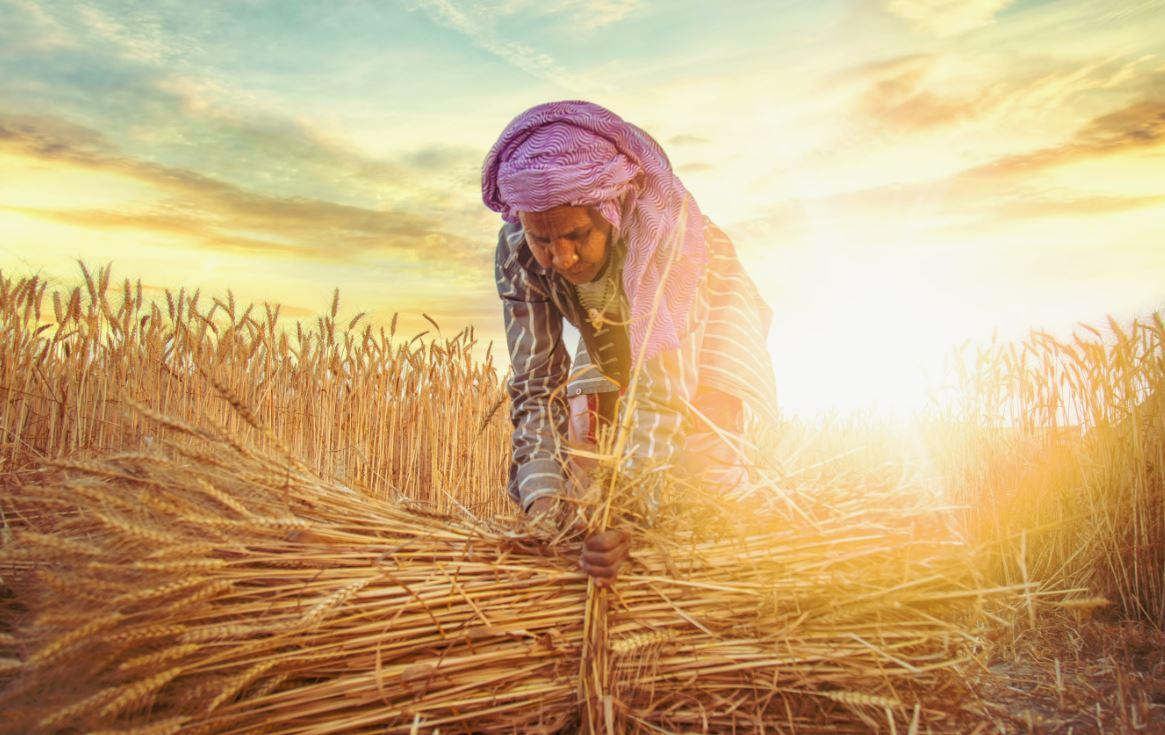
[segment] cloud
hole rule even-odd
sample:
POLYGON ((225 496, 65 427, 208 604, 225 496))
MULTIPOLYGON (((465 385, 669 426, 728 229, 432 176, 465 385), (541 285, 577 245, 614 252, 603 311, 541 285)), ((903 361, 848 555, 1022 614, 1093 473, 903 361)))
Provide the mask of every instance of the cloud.
POLYGON ((1057 218, 1070 217, 1085 217, 1129 211, 1160 206, 1165 203, 1165 196, 1077 196, 1055 197, 1045 195, 1029 199, 1019 199, 998 204, 993 208, 995 213, 1006 218, 1020 218, 1025 219, 1049 217, 1057 218))
POLYGON ((471 162, 476 170, 475 177, 479 175, 480 162, 477 158, 482 157, 476 149, 460 145, 436 145, 409 152, 401 157, 402 162, 427 174, 449 171, 465 166, 467 162, 471 162))
POLYGON ((32 158, 63 159, 75 158, 87 162, 112 150, 112 146, 101 132, 54 117, 18 115, 0 115, 0 146, 32 158))
POLYGON ((641 0, 476 0, 470 3, 462 2, 457 4, 467 9, 476 20, 492 21, 496 23, 499 18, 508 23, 515 20, 533 18, 545 22, 549 19, 574 31, 593 31, 618 23, 641 13, 647 5, 641 0))
POLYGON ((0 151, 59 165, 119 175, 148 184, 165 197, 160 202, 120 211, 24 209, 20 213, 83 227, 138 229, 186 237, 210 248, 332 260, 350 260, 373 254, 395 253, 408 258, 478 265, 488 258, 488 244, 475 245, 447 231, 439 220, 399 210, 358 207, 314 198, 273 196, 256 192, 189 170, 125 156, 95 131, 51 118, 0 116, 0 151), (444 247, 433 249, 434 238, 439 238, 444 247))
POLYGON ((67 29, 40 5, 30 0, 0 0, 0 6, 10 10, 5 15, 5 21, 0 30, 0 39, 7 52, 19 50, 50 51, 76 46, 76 41, 67 29))
POLYGON ((875 81, 912 69, 931 66, 938 57, 934 54, 924 53, 910 53, 875 59, 841 69, 827 76, 824 81, 830 85, 847 85, 855 83, 864 84, 875 81))
MULTIPOLYGON (((114 148, 138 160, 163 162, 173 168, 198 172, 206 177, 274 197, 319 199, 369 209, 407 210, 442 220, 446 229, 460 227, 460 234, 472 236, 478 224, 474 215, 480 207, 476 192, 483 150, 459 142, 396 152, 390 157, 378 157, 320 129, 314 120, 304 120, 240 103, 235 94, 202 76, 158 71, 134 62, 107 60, 101 62, 98 89, 83 93, 64 69, 81 62, 74 60, 41 66, 42 79, 35 93, 23 97, 0 90, 0 107, 56 109, 58 118, 41 117, 26 133, 25 144, 30 145, 37 134, 80 143, 76 130, 54 132, 54 127, 67 125, 63 118, 100 120, 104 148, 114 148)), ((95 147, 86 144, 82 149, 91 154, 95 147)), ((85 134, 98 137, 99 133, 88 129, 85 134)))
POLYGON ((611 91, 610 85, 590 77, 572 73, 550 54, 517 40, 509 40, 520 23, 541 26, 536 36, 551 36, 554 32, 587 33, 602 30, 642 13, 647 5, 641 0, 478 0, 464 3, 451 0, 413 0, 413 7, 420 9, 435 23, 463 34, 476 46, 506 63, 534 77, 584 96, 611 91))
POLYGON ((504 34, 498 30, 497 17, 520 7, 514 4, 479 3, 463 6, 448 0, 417 0, 417 6, 434 22, 463 34, 476 46, 512 66, 537 78, 580 94, 596 91, 598 84, 571 73, 562 66, 550 55, 518 41, 506 40, 504 34))
POLYGON ((1032 56, 1003 74, 979 68, 986 60, 952 51, 942 54, 901 55, 856 66, 831 75, 828 83, 855 95, 848 115, 854 127, 873 127, 896 133, 936 130, 978 120, 994 129, 1009 125, 1045 125, 1051 116, 1073 121, 1085 107, 1080 104, 1122 92, 1128 95, 1162 96, 1147 89, 1155 75, 1151 70, 1154 57, 1121 55, 1085 60, 1032 56))
MULTIPOLYGON (((12 35, 35 35, 32 16, 19 10, 11 13, 18 22, 16 30, 0 23, 0 109, 49 111, 60 118, 91 121, 125 154, 188 169, 250 189, 285 196, 307 196, 367 207, 391 206, 447 215, 450 206, 466 207, 472 190, 461 185, 470 172, 479 171, 484 151, 465 144, 377 157, 346 135, 339 116, 321 115, 297 104, 280 104, 281 79, 273 72, 260 90, 228 71, 207 47, 208 26, 224 11, 220 8, 198 9, 174 19, 174 7, 142 4, 119 10, 108 5, 84 6, 86 15, 46 3, 40 22, 66 32, 78 42, 66 50, 34 51, 18 45, 12 35), (136 47, 138 37, 149 39, 152 48, 136 47)), ((391 120, 391 109, 382 113, 391 120)))
POLYGON ((46 220, 69 226, 107 231, 115 229, 136 230, 157 234, 177 236, 194 241, 200 246, 221 251, 307 258, 327 259, 326 254, 310 246, 293 245, 255 237, 223 234, 206 221, 197 216, 150 211, 118 211, 95 209, 60 209, 0 206, 0 210, 17 214, 46 220))
POLYGON ((211 3, 182 6, 179 19, 174 16, 175 7, 167 3, 33 3, 26 0, 0 0, 21 10, 37 35, 38 43, 31 47, 59 46, 100 48, 103 56, 115 55, 119 58, 172 68, 189 61, 203 50, 202 45, 211 32, 221 32, 221 25, 225 20, 219 7, 211 3), (175 33, 176 25, 182 29, 175 33))
POLYGON ((965 195, 974 198, 992 194, 1002 177, 1033 174, 1081 159, 1100 157, 1155 144, 1160 126, 1156 116, 1165 100, 1165 73, 1154 71, 1152 57, 1113 57, 1068 63, 1062 59, 1032 59, 1018 74, 982 84, 980 75, 964 78, 958 71, 970 62, 957 56, 912 55, 895 57, 838 72, 829 83, 852 95, 848 110, 829 136, 798 159, 798 165, 816 177, 816 192, 828 197, 828 189, 846 187, 874 200, 883 195, 897 202, 906 195, 921 203, 965 195), (895 169, 898 161, 911 161, 910 167, 895 169))
POLYGON ((673 136, 666 141, 669 146, 678 146, 701 145, 711 143, 710 139, 704 136, 695 134, 679 134, 673 136))
POLYGON ((908 183, 885 184, 812 200, 807 206, 824 208, 831 218, 852 217, 859 222, 869 218, 908 220, 927 227, 966 229, 1005 225, 1011 219, 1105 215, 1160 205, 1165 198, 1156 194, 1111 196, 1086 193, 1049 192, 1040 182, 1040 174, 1061 166, 1105 159, 1113 156, 1135 154, 1165 147, 1165 99, 1144 99, 1094 117, 1062 143, 999 158, 958 171, 952 175, 908 183))
POLYGON ((199 170, 224 179, 250 183, 271 190, 295 191, 307 183, 313 191, 345 196, 350 199, 382 194, 387 190, 429 193, 425 177, 434 173, 431 165, 420 171, 415 162, 451 164, 469 159, 471 150, 465 146, 443 148, 438 159, 432 152, 406 153, 414 161, 377 159, 329 137, 308 122, 280 114, 252 108, 241 111, 232 93, 203 78, 164 73, 148 75, 134 83, 125 85, 119 94, 124 106, 113 114, 136 116, 115 127, 129 146, 148 149, 150 157, 196 163, 199 170))
POLYGON ((942 37, 956 35, 991 23, 999 12, 1011 4, 1015 0, 887 0, 883 6, 886 11, 912 22, 917 28, 931 34, 942 37))
POLYGON ((869 70, 875 77, 868 88, 861 94, 855 105, 855 114, 861 119, 874 121, 885 126, 908 129, 921 129, 939 126, 976 116, 998 101, 980 94, 965 99, 943 96, 926 88, 925 82, 933 64, 932 57, 914 56, 907 59, 900 59, 876 72, 869 70))
POLYGON ((1095 118, 1080 129, 1065 143, 999 159, 963 172, 958 178, 971 180, 992 179, 1030 173, 1079 161, 1112 155, 1133 150, 1154 148, 1165 143, 1165 99, 1150 99, 1137 102, 1095 118))
POLYGON ((585 9, 585 14, 582 18, 583 26, 589 29, 600 29, 622 21, 638 13, 642 7, 640 0, 577 0, 568 5, 585 9))
POLYGON ((162 28, 157 18, 151 18, 139 12, 133 14, 125 13, 120 22, 93 5, 81 5, 76 11, 86 28, 93 34, 120 49, 126 58, 142 61, 158 63, 177 55, 177 49, 168 42, 172 40, 161 33, 162 28))

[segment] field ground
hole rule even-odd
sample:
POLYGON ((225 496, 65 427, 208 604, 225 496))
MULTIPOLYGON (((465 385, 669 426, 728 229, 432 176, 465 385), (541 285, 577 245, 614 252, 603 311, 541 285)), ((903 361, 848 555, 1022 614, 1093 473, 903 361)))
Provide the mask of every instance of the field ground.
POLYGON ((996 732, 1065 734, 1138 733, 1165 733, 1165 634, 1143 624, 1091 620, 1081 621, 1065 619, 1041 621, 1037 628, 1019 633, 999 645, 975 687, 982 699, 971 708, 980 710, 996 721, 996 732))

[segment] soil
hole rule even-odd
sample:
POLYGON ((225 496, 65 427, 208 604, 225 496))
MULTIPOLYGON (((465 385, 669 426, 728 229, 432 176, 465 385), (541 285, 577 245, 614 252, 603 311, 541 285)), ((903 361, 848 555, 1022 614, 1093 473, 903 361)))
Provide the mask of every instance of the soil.
POLYGON ((982 673, 974 683, 981 700, 965 708, 986 719, 971 732, 1085 735, 1107 733, 1140 733, 1165 735, 1165 633, 1143 624, 1066 617, 1055 621, 1040 621, 1039 627, 1013 633, 1008 640, 998 642, 982 673))

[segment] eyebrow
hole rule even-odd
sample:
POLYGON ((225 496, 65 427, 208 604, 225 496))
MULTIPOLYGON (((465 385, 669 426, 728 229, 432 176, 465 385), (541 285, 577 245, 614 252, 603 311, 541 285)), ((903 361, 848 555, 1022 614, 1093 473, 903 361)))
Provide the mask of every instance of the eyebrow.
MULTIPOLYGON (((568 239, 576 239, 580 237, 593 227, 590 225, 583 225, 561 236, 568 239)), ((536 239, 549 239, 546 235, 536 232, 529 233, 536 239)))

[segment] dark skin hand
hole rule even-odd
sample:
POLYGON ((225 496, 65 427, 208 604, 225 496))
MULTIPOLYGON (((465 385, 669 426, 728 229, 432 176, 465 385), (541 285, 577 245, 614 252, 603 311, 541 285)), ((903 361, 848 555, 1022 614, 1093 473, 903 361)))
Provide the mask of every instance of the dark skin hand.
MULTIPOLYGON (((586 539, 580 561, 581 568, 594 579, 599 587, 610 587, 617 577, 620 567, 630 557, 631 535, 623 530, 613 529, 590 536, 586 539)), ((529 510, 529 515, 533 518, 543 514, 553 518, 558 513, 557 502, 554 498, 544 497, 534 501, 529 510)))
POLYGON ((601 587, 609 587, 614 583, 620 567, 629 557, 631 537, 627 532, 615 528, 589 537, 585 542, 580 564, 583 570, 595 579, 596 584, 601 587))

